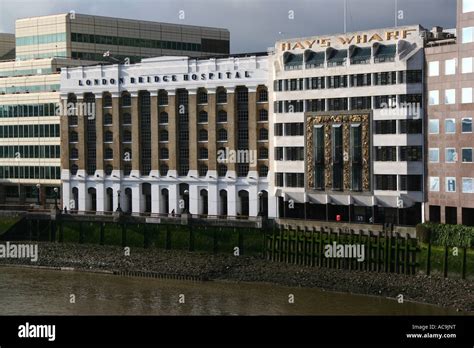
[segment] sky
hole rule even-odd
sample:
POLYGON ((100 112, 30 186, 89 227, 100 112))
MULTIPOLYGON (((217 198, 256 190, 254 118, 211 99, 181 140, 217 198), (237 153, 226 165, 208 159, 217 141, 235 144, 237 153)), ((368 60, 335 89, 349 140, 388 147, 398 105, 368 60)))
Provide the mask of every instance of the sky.
MULTIPOLYGON (((14 23, 17 18, 29 17, 67 12, 73 10, 77 13, 184 24, 229 28, 231 38, 231 53, 266 51, 268 47, 274 46, 275 41, 282 39, 344 32, 344 0, 0 0, 0 32, 14 32, 14 23)), ((420 24, 426 28, 430 28, 436 25, 448 28, 455 28, 456 14, 456 0, 398 0, 398 8, 402 19, 397 20, 399 25, 420 24)), ((395 26, 395 0, 347 0, 347 32, 395 26)))

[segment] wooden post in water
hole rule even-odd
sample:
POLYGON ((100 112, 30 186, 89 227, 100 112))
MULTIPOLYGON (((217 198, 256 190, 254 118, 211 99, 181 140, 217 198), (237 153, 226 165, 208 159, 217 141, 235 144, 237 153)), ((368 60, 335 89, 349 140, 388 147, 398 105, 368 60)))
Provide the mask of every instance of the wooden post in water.
POLYGON ((378 231, 377 234, 376 259, 376 268, 377 272, 380 272, 381 268, 381 246, 380 235, 380 231, 378 231))
POLYGON ((400 268, 399 259, 399 246, 400 236, 398 232, 396 233, 395 242, 395 272, 398 273, 399 273, 400 268))
POLYGON ((407 275, 410 273, 409 268, 410 255, 409 252, 409 246, 411 239, 410 235, 408 233, 405 237, 405 254, 404 270, 407 275))

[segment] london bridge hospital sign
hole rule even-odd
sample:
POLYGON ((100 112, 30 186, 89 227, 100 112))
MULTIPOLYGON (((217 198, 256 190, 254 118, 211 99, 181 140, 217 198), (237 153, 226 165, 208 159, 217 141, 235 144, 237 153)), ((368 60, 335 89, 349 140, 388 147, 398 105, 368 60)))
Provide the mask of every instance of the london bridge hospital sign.
POLYGON ((78 86, 94 86, 119 85, 130 84, 134 85, 139 84, 164 83, 171 82, 181 82, 204 81, 239 79, 251 78, 252 76, 251 71, 234 71, 232 72, 217 72, 201 73, 183 74, 179 75, 175 74, 147 76, 136 76, 113 78, 87 79, 82 79, 78 80, 78 86))
POLYGON ((340 45, 363 44, 377 42, 394 41, 402 39, 406 39, 414 33, 412 32, 417 32, 417 29, 405 29, 401 30, 386 31, 385 33, 376 33, 367 34, 365 33, 347 36, 341 36, 330 38, 322 38, 312 39, 290 42, 280 42, 280 47, 281 51, 285 51, 301 49, 311 49, 316 47, 314 46, 325 47, 330 47, 334 41, 340 45))

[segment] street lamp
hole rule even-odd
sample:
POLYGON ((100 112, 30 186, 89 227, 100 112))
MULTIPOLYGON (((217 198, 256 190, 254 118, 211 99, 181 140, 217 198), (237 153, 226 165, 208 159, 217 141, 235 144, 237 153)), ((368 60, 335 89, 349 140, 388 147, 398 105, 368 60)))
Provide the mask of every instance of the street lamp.
POLYGON ((53 187, 55 188, 53 189, 55 194, 54 197, 55 201, 54 206, 55 204, 55 210, 59 210, 57 203, 58 198, 58 194, 59 190, 57 187, 53 187))
POLYGON ((261 190, 259 193, 258 191, 259 203, 259 211, 258 215, 261 216, 263 215, 262 200, 263 193, 261 190))
POLYGON ((118 205, 116 211, 117 212, 119 213, 122 212, 121 206, 120 202, 121 202, 120 198, 121 192, 120 188, 118 191, 117 189, 118 199, 118 205))
POLYGON ((185 198, 184 197, 185 202, 185 206, 184 210, 186 210, 183 212, 187 213, 188 212, 189 202, 189 190, 187 189, 185 189, 183 193, 185 198))
POLYGON ((39 207, 40 204, 40 184, 36 184, 37 196, 37 203, 39 207))

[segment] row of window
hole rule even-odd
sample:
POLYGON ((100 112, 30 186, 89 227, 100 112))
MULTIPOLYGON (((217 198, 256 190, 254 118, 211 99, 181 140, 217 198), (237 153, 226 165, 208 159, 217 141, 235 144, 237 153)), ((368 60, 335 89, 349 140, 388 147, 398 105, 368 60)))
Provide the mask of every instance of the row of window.
POLYGON ((397 191, 397 186, 399 191, 423 191, 423 179, 421 175, 399 175, 401 176, 393 175, 375 175, 375 190, 390 191, 397 191), (398 184, 397 181, 397 176, 398 178, 398 184))
POLYGON ((0 87, 0 94, 6 94, 25 93, 46 92, 54 92, 59 91, 61 85, 57 84, 50 84, 48 85, 40 85, 22 86, 0 87))
MULTIPOLYGON (((459 162, 459 156, 458 152, 456 148, 445 148, 445 163, 455 163, 459 162)), ((462 163, 473 163, 473 148, 462 148, 461 151, 461 159, 460 159, 462 163)), ((440 163, 440 148, 429 148, 429 162, 434 163, 440 163)))
MULTIPOLYGON (((444 99, 442 104, 447 105, 451 105, 456 104, 456 89, 446 89, 444 92, 444 99)), ((461 104, 473 103, 473 88, 470 87, 466 88, 461 88, 461 104)), ((429 105, 440 105, 440 90, 429 90, 428 101, 429 105)))
POLYGON ((304 123, 275 123, 274 128, 274 135, 277 136, 303 136, 304 134, 304 123))
POLYGON ((0 118, 15 117, 26 117, 49 116, 55 116, 57 113, 58 104, 52 103, 44 104, 27 104, 17 105, 19 104, 11 105, 0 105, 0 118))
POLYGON ((384 72, 368 74, 358 74, 334 76, 327 76, 292 79, 274 80, 274 90, 278 92, 283 91, 297 91, 306 90, 354 87, 388 85, 393 85, 398 83, 402 84, 421 83, 423 79, 423 75, 421 70, 412 70, 408 71, 402 71, 384 72))
MULTIPOLYGON (((456 134, 456 119, 445 119, 444 128, 445 134, 456 134)), ((472 117, 462 118, 461 123, 461 133, 472 133, 472 117)), ((440 134, 440 121, 437 119, 429 119, 429 134, 440 134)))
POLYGON ((158 40, 138 38, 126 37, 110 36, 89 34, 77 33, 71 33, 71 42, 77 42, 99 44, 108 45, 136 47, 149 48, 174 50, 193 51, 197 52, 201 51, 201 43, 193 43, 173 41, 158 40))
POLYGON ((334 98, 306 100, 287 100, 274 102, 274 109, 275 113, 293 113, 310 112, 333 111, 342 111, 349 110, 349 104, 351 110, 382 109, 390 109, 398 107, 403 108, 411 107, 412 105, 420 108, 422 107, 423 99, 421 94, 409 94, 405 95, 387 95, 367 97, 334 98))
POLYGON ((275 147, 275 160, 278 161, 303 161, 304 159, 304 147, 275 147))
POLYGON ((26 54, 20 55, 16 55, 16 60, 30 60, 34 59, 53 58, 67 58, 67 52, 65 51, 48 51, 50 52, 42 53, 26 54))
POLYGON ((60 146, 56 145, 16 145, 14 146, 0 146, 0 158, 14 158, 18 159, 29 158, 60 158, 60 146))
POLYGON ((300 188, 304 187, 304 173, 275 173, 275 186, 280 187, 300 187, 300 188))
POLYGON ((66 40, 66 33, 52 33, 54 34, 49 34, 37 35, 21 37, 16 37, 16 46, 36 45, 41 44, 47 44, 52 43, 65 42, 66 40))
POLYGON ((390 162, 402 161, 405 162, 419 162, 423 160, 423 151, 422 146, 405 146, 399 147, 398 156, 397 160, 397 146, 384 146, 382 147, 374 147, 375 161, 390 162))
POLYGON ((374 134, 422 134, 423 130, 423 123, 422 119, 409 119, 405 120, 382 120, 374 122, 374 134), (398 124, 398 129, 396 128, 398 124))
POLYGON ((21 138, 44 137, 60 137, 60 128, 59 124, 36 124, 34 125, 16 125, 0 126, 0 138, 21 138))
MULTIPOLYGON (((457 179, 454 177, 445 177, 445 188, 444 192, 453 193, 457 192, 457 179)), ((474 193, 474 178, 462 178, 462 193, 474 193)), ((440 187, 440 177, 429 177, 429 190, 432 192, 440 192, 441 188, 440 187)))
POLYGON ((50 74, 54 71, 50 68, 35 68, 37 69, 32 69, 12 70, 0 70, 0 77, 11 77, 17 76, 38 75, 43 75, 50 74))
POLYGON ((46 166, 0 166, 0 179, 53 179, 57 180, 60 179, 60 167, 46 166))

